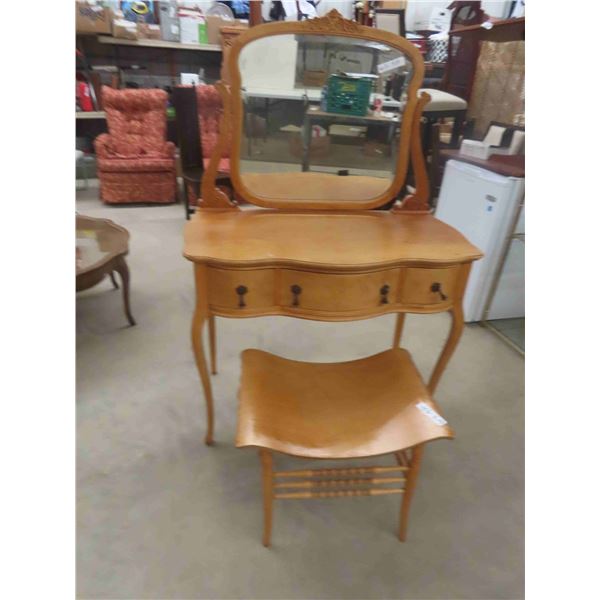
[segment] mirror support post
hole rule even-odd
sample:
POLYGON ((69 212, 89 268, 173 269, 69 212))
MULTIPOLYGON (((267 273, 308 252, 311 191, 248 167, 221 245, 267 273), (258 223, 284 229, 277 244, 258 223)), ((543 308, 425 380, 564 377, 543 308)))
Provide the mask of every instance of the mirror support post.
POLYGON ((216 181, 220 160, 230 139, 231 117, 231 97, 229 89, 222 81, 216 82, 216 87, 222 99, 223 105, 223 111, 219 121, 219 135, 216 143, 210 158, 209 164, 202 178, 201 187, 201 195, 200 206, 203 208, 238 208, 227 196, 225 193, 216 186, 216 181))
POLYGON ((422 92, 418 100, 414 114, 411 131, 410 150, 410 159, 415 177, 415 193, 405 197, 402 202, 397 208, 392 208, 393 212, 429 212, 430 185, 421 140, 421 120, 424 107, 430 102, 431 96, 425 92, 422 92))

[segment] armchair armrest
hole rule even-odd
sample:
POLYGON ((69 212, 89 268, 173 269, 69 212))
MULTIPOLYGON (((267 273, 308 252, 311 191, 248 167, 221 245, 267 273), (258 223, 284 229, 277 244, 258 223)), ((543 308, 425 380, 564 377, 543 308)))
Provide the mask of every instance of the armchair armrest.
POLYGON ((167 158, 173 158, 175 157, 175 153, 176 147, 174 143, 169 141, 166 141, 163 148, 163 153, 166 159, 167 158))
POLYGON ((94 146, 97 158, 109 158, 114 156, 115 154, 114 150, 111 147, 111 139, 110 135, 106 133, 102 133, 94 139, 94 146))

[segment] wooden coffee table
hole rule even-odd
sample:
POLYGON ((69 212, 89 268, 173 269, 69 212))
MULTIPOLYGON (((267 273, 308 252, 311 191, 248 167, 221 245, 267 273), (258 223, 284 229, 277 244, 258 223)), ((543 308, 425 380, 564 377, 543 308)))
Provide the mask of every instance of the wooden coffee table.
POLYGON ((131 326, 136 324, 130 310, 129 299, 129 271, 125 258, 128 253, 129 232, 125 229, 106 219, 101 219, 77 215, 76 220, 76 291, 81 291, 89 288, 97 284, 108 274, 116 290, 118 286, 113 272, 118 272, 121 278, 125 314, 131 326))

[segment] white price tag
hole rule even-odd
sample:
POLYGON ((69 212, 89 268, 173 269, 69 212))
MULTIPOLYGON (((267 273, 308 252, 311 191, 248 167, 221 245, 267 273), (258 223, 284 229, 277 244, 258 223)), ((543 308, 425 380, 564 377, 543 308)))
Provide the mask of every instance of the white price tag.
POLYGON ((402 56, 397 57, 391 60, 377 65, 378 74, 384 73, 395 69, 404 66, 407 60, 402 56))
POLYGON ((446 425, 447 421, 427 404, 423 402, 419 402, 416 406, 419 410, 429 418, 436 424, 440 426, 446 425))

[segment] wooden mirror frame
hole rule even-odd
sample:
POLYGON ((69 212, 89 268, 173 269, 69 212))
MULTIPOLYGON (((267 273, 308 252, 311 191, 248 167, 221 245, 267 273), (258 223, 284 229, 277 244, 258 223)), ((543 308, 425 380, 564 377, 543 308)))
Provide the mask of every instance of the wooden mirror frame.
MULTIPOLYGON (((230 162, 232 183, 237 193, 248 202, 261 207, 300 210, 366 210, 381 207, 398 196, 405 182, 409 161, 413 162, 417 183, 417 192, 403 202, 402 209, 421 212, 427 209, 428 186, 426 177, 420 176, 425 170, 418 132, 422 109, 428 98, 425 94, 419 98, 416 94, 422 83, 424 74, 424 62, 418 49, 407 40, 393 33, 364 26, 343 18, 337 10, 333 9, 323 17, 297 22, 281 22, 265 24, 250 28, 235 39, 230 50, 227 67, 231 82, 229 91, 222 83, 218 85, 224 100, 224 111, 220 138, 231 137, 232 143, 230 162), (413 75, 407 89, 407 101, 403 114, 394 178, 385 192, 369 200, 351 202, 333 199, 324 201, 305 201, 278 199, 269 200, 256 195, 245 186, 239 169, 243 120, 243 110, 241 76, 238 61, 240 53, 246 44, 258 39, 284 34, 303 35, 311 34, 354 38, 383 43, 404 53, 412 61, 413 75)), ((224 205, 222 196, 210 183, 210 175, 203 189, 204 207, 224 205)), ((220 152, 217 146, 211 158, 211 165, 218 163, 220 152)))

